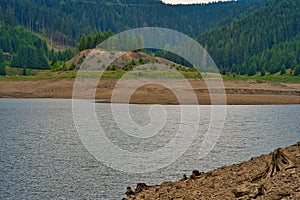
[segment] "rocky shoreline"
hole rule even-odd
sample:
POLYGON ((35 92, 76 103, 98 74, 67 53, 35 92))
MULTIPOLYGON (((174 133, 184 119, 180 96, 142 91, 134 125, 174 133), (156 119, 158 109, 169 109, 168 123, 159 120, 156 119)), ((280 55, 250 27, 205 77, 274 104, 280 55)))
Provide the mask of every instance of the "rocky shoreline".
POLYGON ((281 148, 277 149, 269 154, 251 158, 251 160, 229 166, 222 167, 212 171, 204 173, 197 170, 193 171, 191 176, 184 175, 181 180, 174 182, 165 182, 160 185, 152 186, 148 186, 143 183, 138 183, 137 188, 133 191, 129 186, 126 191, 127 200, 157 199, 162 200, 190 200, 195 199, 199 200, 203 199, 237 199, 241 200, 254 199, 300 199, 300 141, 298 143, 289 147, 281 148))

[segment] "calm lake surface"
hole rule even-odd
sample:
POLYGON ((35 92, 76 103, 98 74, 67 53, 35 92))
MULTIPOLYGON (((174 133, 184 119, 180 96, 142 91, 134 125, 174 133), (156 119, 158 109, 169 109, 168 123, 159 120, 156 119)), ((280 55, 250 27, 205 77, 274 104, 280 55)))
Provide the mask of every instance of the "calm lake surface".
MULTIPOLYGON (((189 175, 194 168, 203 171, 207 171, 222 166, 240 162, 273 150, 278 147, 287 146, 300 141, 300 105, 248 106, 228 106, 224 129, 216 145, 209 155, 203 159, 197 159, 198 152, 204 135, 208 127, 210 106, 201 106, 201 112, 202 118, 199 125, 198 135, 194 140, 193 144, 178 160, 167 167, 152 173, 136 174, 131 174, 115 170, 106 166, 89 154, 81 142, 72 118, 72 100, 34 99, 0 99, 0 199, 118 199, 123 199, 126 186, 135 187, 136 182, 144 182, 148 184, 158 184, 164 181, 177 180, 185 173, 189 175)), ((109 138, 122 148, 126 148, 132 151, 142 151, 149 148, 160 148, 170 141, 180 122, 179 106, 165 106, 168 116, 165 125, 160 134, 152 139, 151 144, 143 143, 144 149, 138 144, 131 143, 127 137, 122 138, 122 132, 114 122, 110 109, 110 104, 96 104, 97 115, 100 123, 109 138)), ((142 126, 148 125, 150 119, 147 111, 150 106, 130 105, 130 111, 133 119, 142 126)))

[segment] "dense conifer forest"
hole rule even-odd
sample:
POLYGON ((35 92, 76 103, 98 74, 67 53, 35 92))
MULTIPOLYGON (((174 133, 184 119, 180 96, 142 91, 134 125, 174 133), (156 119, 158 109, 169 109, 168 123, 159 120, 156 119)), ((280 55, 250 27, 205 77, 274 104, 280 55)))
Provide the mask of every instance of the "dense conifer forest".
POLYGON ((180 5, 174 6, 165 4, 157 0, 60 0, 1 0, 0 6, 3 13, 10 12, 15 16, 17 23, 29 30, 43 34, 65 45, 75 45, 83 35, 94 34, 99 31, 105 32, 110 30, 116 33, 132 28, 148 26, 150 27, 155 26, 173 29, 195 37, 204 31, 228 23, 234 18, 239 18, 248 14, 252 11, 259 7, 262 3, 255 4, 251 1, 244 1, 195 5, 188 5, 184 6, 180 5))
MULTIPOLYGON (((300 1, 296 0, 238 0, 240 1, 189 5, 169 5, 156 0, 82 0, 78 1, 70 0, 2 0, 0 4, 0 50, 1 54, 0 59, 1 64, 0 74, 4 74, 3 67, 7 62, 4 53, 8 53, 12 56, 9 64, 14 67, 38 69, 47 69, 56 64, 68 60, 75 54, 72 50, 58 51, 52 50, 40 36, 51 39, 65 46, 75 47, 80 51, 92 48, 114 34, 131 28, 153 26, 170 28, 187 34, 196 39, 210 54, 223 74, 229 73, 247 75, 251 76, 259 73, 263 76, 267 73, 274 74, 278 73, 298 75, 300 70, 300 1)), ((182 64, 186 64, 183 60, 166 52, 154 51, 155 55, 164 57, 182 64)))
POLYGON ((299 44, 300 22, 300 1, 296 0, 268 0, 266 5, 249 15, 239 20, 234 20, 229 24, 207 32, 199 36, 198 41, 206 48, 213 58, 217 65, 223 73, 229 72, 252 75, 257 71, 267 71, 273 74, 282 71, 282 67, 293 70, 300 66, 300 61, 299 52, 300 48, 299 44))

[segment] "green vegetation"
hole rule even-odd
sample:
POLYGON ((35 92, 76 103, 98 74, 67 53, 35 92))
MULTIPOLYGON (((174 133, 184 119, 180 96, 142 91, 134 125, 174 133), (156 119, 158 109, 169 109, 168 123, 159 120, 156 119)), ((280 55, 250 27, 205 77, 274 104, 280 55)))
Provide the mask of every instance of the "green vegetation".
POLYGON ((12 63, 11 61, 12 66, 20 67, 35 68, 45 69, 49 67, 46 55, 48 54, 48 49, 45 41, 42 40, 32 33, 22 28, 5 25, 0 25, 0 49, 4 52, 8 53, 12 55, 12 63))
POLYGON ((0 81, 30 81, 49 80, 53 80, 66 78, 68 79, 72 79, 76 77, 77 73, 78 72, 73 71, 63 72, 53 72, 50 70, 38 70, 26 69, 26 76, 22 75, 24 71, 24 68, 20 68, 6 67, 6 75, 8 76, 0 76, 0 81))
POLYGON ((266 1, 260 0, 239 0, 237 1, 221 2, 205 4, 195 5, 175 5, 173 9, 179 12, 179 13, 187 18, 189 22, 187 24, 191 26, 190 35, 197 37, 202 33, 215 28, 228 24, 245 16, 255 11, 266 4, 266 1))
POLYGON ((76 67, 73 61, 68 67, 65 62, 61 62, 57 61, 51 68, 51 71, 55 72, 64 71, 71 71, 75 70, 76 67))
POLYGON ((261 80, 262 81, 272 82, 277 83, 275 82, 290 83, 300 83, 300 77, 298 76, 291 75, 287 74, 282 75, 276 74, 268 74, 263 76, 262 77, 260 73, 256 73, 256 74, 252 76, 244 75, 240 75, 228 74, 223 76, 223 80, 226 81, 252 81, 257 81, 261 80))
POLYGON ((300 39, 299 35, 300 31, 299 21, 300 15, 300 1, 296 0, 274 0, 270 1, 266 0, 266 5, 249 15, 239 20, 235 20, 230 24, 218 28, 203 34, 197 39, 200 43, 208 47, 207 49, 221 71, 230 72, 243 75, 245 74, 254 75, 258 71, 264 70, 272 74, 282 71, 283 66, 287 69, 295 70, 300 63, 300 47, 299 45, 300 39))
POLYGON ((13 13, 16 19, 7 18, 6 22, 16 23, 16 21, 21 25, 27 29, 46 36, 64 45, 71 45, 75 46, 83 35, 87 35, 95 33, 99 30, 103 32, 111 30, 115 33, 138 27, 164 27, 176 30, 187 34, 194 37, 205 31, 230 22, 233 18, 239 18, 250 13, 253 10, 260 7, 261 3, 254 3, 250 1, 227 2, 188 6, 172 6, 164 4, 160 1, 156 0, 96 0, 90 1, 84 0, 80 1, 68 0, 53 0, 49 1, 41 0, 37 1, 27 0, 0 0, 0 6, 2 9, 2 14, 13 13))
MULTIPOLYGON (((56 72, 49 70, 32 70, 28 69, 26 70, 27 76, 22 76, 23 69, 7 67, 6 70, 8 76, 0 76, 0 81, 34 81, 45 80, 68 79, 75 79, 76 77, 95 78, 99 78, 99 72, 82 72, 72 71, 56 72)), ((159 71, 133 71, 127 72, 123 70, 115 70, 113 71, 106 71, 102 74, 101 79, 120 79, 126 73, 126 78, 151 78, 176 79, 180 78, 197 79, 201 79, 201 75, 197 72, 188 72, 180 71, 182 72, 159 71)), ((258 72, 255 76, 241 75, 231 74, 223 75, 222 77, 224 81, 259 81, 277 82, 296 83, 300 83, 300 79, 299 75, 297 76, 291 75, 287 73, 283 75, 276 74, 267 74, 262 76, 258 72)), ((214 78, 214 73, 210 75, 214 78)))
POLYGON ((140 70, 142 71, 136 70, 138 71, 133 71, 127 72, 125 77, 128 79, 132 78, 137 79, 135 78, 139 78, 158 79, 180 79, 184 78, 193 79, 197 79, 201 78, 201 75, 199 73, 195 72, 185 72, 179 71, 181 72, 171 71, 146 71, 140 70))
MULTIPOLYGON (((194 37, 207 49, 218 67, 225 80, 262 80, 274 82, 299 82, 300 68, 300 0, 242 0, 235 2, 212 3, 203 5, 181 5, 171 6, 155 0, 96 0, 91 3, 90 1, 56 0, 47 1, 43 0, 36 1, 24 0, 2 0, 0 4, 0 76, 16 76, 14 77, 1 77, 1 79, 51 79, 64 77, 69 78, 74 78, 76 74, 75 70, 85 57, 70 62, 66 62, 76 54, 69 48, 62 52, 49 49, 45 41, 31 31, 52 39, 63 45, 70 45, 77 46, 80 51, 93 48, 111 36, 115 33, 132 28, 147 26, 154 26, 171 28, 188 34, 194 37), (3 58, 3 52, 12 59, 3 58), (43 72, 35 69, 43 69, 43 72)), ((141 57, 127 62, 122 67, 114 65, 110 66, 104 74, 104 78, 115 78, 120 77, 126 72, 130 71, 135 77, 173 77, 172 72, 168 75, 161 71, 154 72, 132 71, 137 65, 149 63, 141 57)), ((200 77, 191 64, 179 56, 166 51, 147 49, 143 51, 153 56, 162 57, 177 63, 168 67, 179 70, 186 78, 196 78, 200 77)), ((122 51, 128 46, 137 47, 143 46, 141 38, 133 38, 124 34, 124 38, 115 38, 111 45, 117 44, 122 51)), ((158 69, 154 60, 152 70, 158 69)), ((95 76, 91 74, 87 76, 95 76)))
POLYGON ((0 48, 0 76, 5 76, 6 75, 5 60, 3 54, 3 52, 0 48))
POLYGON ((102 42, 109 38, 110 37, 114 35, 112 31, 103 32, 103 33, 100 31, 95 34, 91 34, 87 36, 85 35, 83 35, 79 43, 79 51, 82 51, 88 49, 92 49, 94 48, 102 42))
POLYGON ((0 63, 0 76, 6 76, 6 68, 4 63, 0 63))
MULTIPOLYGON (((273 45, 272 48, 263 50, 263 51, 258 54, 255 55, 250 58, 252 65, 254 65, 255 71, 260 71, 262 70, 262 66, 266 68, 264 69, 272 74, 274 74, 280 72, 282 75, 286 73, 287 69, 289 69, 296 72, 296 69, 300 67, 300 33, 293 38, 293 39, 273 45)), ((294 74, 297 76, 297 73, 294 74)), ((244 64, 248 65, 248 63, 244 64)))
POLYGON ((1 57, 0 61, 1 65, 10 65, 14 67, 24 68, 31 69, 49 69, 51 65, 58 61, 65 61, 73 57, 74 53, 72 50, 68 49, 63 52, 54 52, 54 50, 49 50, 45 41, 41 39, 30 31, 24 29, 19 27, 2 24, 0 24, 0 51, 1 57), (4 59, 3 54, 4 52, 11 57, 9 60, 4 59))

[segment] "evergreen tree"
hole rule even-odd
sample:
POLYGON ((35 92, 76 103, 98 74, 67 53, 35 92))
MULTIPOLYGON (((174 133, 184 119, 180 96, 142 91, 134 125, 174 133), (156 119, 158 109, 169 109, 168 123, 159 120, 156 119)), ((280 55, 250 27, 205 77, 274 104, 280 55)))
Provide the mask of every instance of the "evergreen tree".
POLYGON ((95 41, 93 36, 92 35, 88 35, 86 43, 85 49, 93 49, 94 47, 94 45, 95 41))
POLYGON ((281 68, 281 70, 280 74, 282 75, 286 73, 286 66, 283 64, 281 68))
POLYGON ((27 72, 26 67, 23 67, 22 74, 22 76, 27 76, 27 72))
POLYGON ((266 70, 264 66, 261 71, 261 76, 265 76, 266 72, 266 70))
POLYGON ((248 73, 247 71, 248 76, 252 76, 256 74, 256 66, 252 64, 251 64, 249 68, 248 69, 248 73))
POLYGON ((6 70, 5 65, 2 61, 2 63, 0 63, 0 76, 5 76, 6 74, 6 70))
POLYGON ((0 49, 0 63, 4 62, 5 60, 3 55, 3 51, 4 50, 0 49))
POLYGON ((300 65, 299 65, 295 68, 294 75, 295 76, 296 76, 300 75, 300 65))
POLYGON ((79 46, 79 51, 83 51, 83 50, 87 49, 87 40, 85 35, 83 35, 80 41, 79 46))
POLYGON ((94 48, 101 43, 113 35, 112 31, 102 32, 100 31, 95 34, 91 34, 87 36, 85 35, 83 35, 80 41, 78 49, 81 51, 88 49, 92 49, 94 48))

